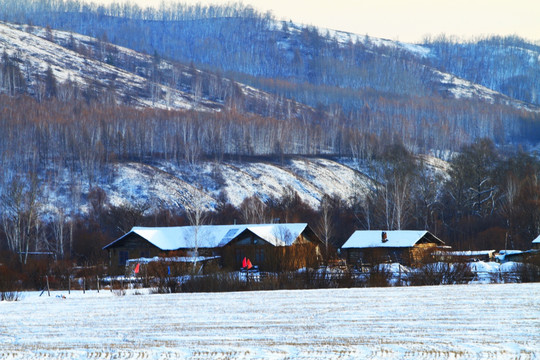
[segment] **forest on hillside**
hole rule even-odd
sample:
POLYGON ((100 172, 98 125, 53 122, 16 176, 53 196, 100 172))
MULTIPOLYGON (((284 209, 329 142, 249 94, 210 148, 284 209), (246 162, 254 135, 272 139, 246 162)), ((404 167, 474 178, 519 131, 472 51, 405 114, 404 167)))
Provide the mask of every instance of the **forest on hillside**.
MULTIPOLYGON (((270 13, 260 13, 250 7, 238 3, 225 6, 192 6, 179 3, 163 4, 158 8, 142 8, 129 2, 107 6, 84 3, 75 0, 37 1, 2 0, 0 14, 5 21, 53 27, 92 36, 139 51, 186 63, 193 62, 197 65, 227 73, 247 74, 257 79, 279 79, 298 84, 308 83, 317 86, 355 90, 370 88, 386 93, 405 94, 423 96, 431 94, 429 66, 448 72, 520 100, 534 104, 540 104, 540 69, 538 55, 540 45, 528 42, 518 37, 489 37, 477 39, 459 40, 443 36, 427 37, 422 45, 433 52, 426 56, 407 51, 405 47, 391 46, 387 43, 375 44, 367 37, 355 36, 346 41, 341 40, 333 33, 312 27, 276 21, 270 13)), ((331 97, 325 100, 317 99, 301 99, 314 107, 319 102, 328 105, 338 100, 331 97)), ((358 106, 348 99, 341 103, 345 111, 358 106)), ((303 91, 298 91, 294 97, 299 99, 303 91)))
POLYGON ((152 211, 148 203, 114 206, 107 201, 107 194, 100 188, 115 177, 114 164, 125 161, 150 162, 160 159, 180 164, 191 164, 203 159, 219 162, 231 157, 250 162, 258 155, 269 155, 265 161, 287 162, 291 153, 290 146, 302 146, 306 156, 321 155, 321 144, 329 145, 333 140, 345 150, 331 155, 363 163, 374 184, 367 195, 344 199, 328 194, 317 209, 307 205, 292 191, 285 192, 281 198, 262 200, 255 195, 238 208, 227 203, 226 198, 207 216, 214 223, 231 223, 239 218, 244 222, 263 222, 278 218, 309 223, 337 247, 356 229, 429 229, 456 249, 527 248, 540 229, 540 213, 538 208, 540 164, 536 157, 522 151, 497 147, 491 140, 483 139, 464 146, 453 156, 447 173, 434 173, 419 156, 411 152, 396 138, 390 141, 360 133, 352 139, 350 129, 337 127, 332 129, 315 125, 311 128, 304 125, 229 112, 210 113, 140 110, 116 105, 88 104, 85 99, 64 103, 54 98, 39 102, 27 96, 11 97, 3 94, 0 98, 0 125, 4 130, 0 144, 0 168, 2 249, 23 259, 23 254, 32 251, 52 251, 60 257, 74 258, 84 261, 98 261, 102 246, 136 225, 157 225, 189 224, 189 209, 164 207, 152 211), (47 192, 58 191, 71 200, 72 206, 48 213, 47 192), (51 189, 60 179, 71 178, 73 187, 66 189, 51 189), (365 154, 350 151, 365 142, 365 154), (88 204, 88 212, 79 212, 82 204, 88 204), (334 228, 331 236, 324 230, 325 226, 334 228), (81 194, 81 182, 90 190, 81 194))
POLYGON ((426 38, 425 43, 434 53, 432 63, 436 66, 458 76, 500 92, 514 98, 534 104, 540 104, 540 70, 538 54, 540 50, 540 42, 535 44, 526 41, 516 36, 501 37, 495 36, 466 41, 460 41, 442 35, 434 38, 426 38))
MULTIPOLYGON (((197 121, 184 121, 186 114, 170 112, 155 116, 178 119, 173 121, 161 121, 159 127, 153 127, 133 121, 125 122, 125 116, 108 115, 109 123, 103 131, 93 123, 95 131, 101 138, 91 140, 103 144, 106 153, 110 153, 111 138, 116 137, 118 142, 138 142, 141 157, 161 154, 167 159, 186 158, 185 149, 177 150, 178 142, 158 139, 176 137, 196 149, 195 153, 221 157, 225 155, 279 155, 288 154, 311 155, 321 154, 367 158, 371 156, 374 139, 382 139, 386 142, 401 142, 412 152, 417 153, 457 151, 462 146, 480 138, 489 138, 499 145, 522 143, 526 145, 536 143, 540 133, 539 113, 500 104, 487 105, 482 100, 445 98, 437 95, 423 96, 384 94, 368 88, 351 93, 348 89, 321 87, 305 83, 298 85, 276 79, 257 80, 264 89, 268 83, 283 89, 284 94, 271 98, 248 94, 238 83, 214 72, 200 71, 193 66, 173 64, 173 71, 159 68, 154 61, 138 62, 97 40, 92 47, 79 45, 72 39, 62 46, 106 63, 112 61, 117 68, 146 74, 147 86, 138 94, 154 102, 161 95, 152 84, 158 83, 188 92, 196 99, 206 99, 222 105, 224 111, 219 114, 200 113, 195 116, 212 124, 212 118, 219 123, 215 126, 202 126, 197 121), (325 106, 320 103, 313 109, 293 101, 295 92, 303 92, 305 96, 350 99, 356 103, 355 108, 347 112, 337 104, 325 106), (135 136, 142 128, 145 134, 135 136)), ((88 110, 88 117, 102 119, 101 110, 124 112, 130 107, 130 100, 111 84, 102 84, 96 79, 82 84, 71 81, 60 82, 49 68, 42 76, 28 75, 24 59, 4 53, 0 59, 0 92, 10 96, 21 96, 20 100, 4 100, 24 102, 23 106, 35 106, 24 96, 32 96, 38 104, 52 100, 59 109, 47 109, 47 105, 41 105, 44 120, 51 116, 73 119, 65 122, 73 125, 85 121, 76 114, 80 105, 88 110)), ((28 116, 24 110, 4 120, 18 127, 21 119, 28 116)), ((69 131, 69 127, 49 131, 51 138, 65 138, 56 132, 69 131)), ((5 140, 3 147, 13 149, 12 140, 5 140)), ((153 110, 148 109, 145 116, 150 117, 153 110)), ((54 141, 51 146, 60 146, 61 142, 54 141)), ((133 109, 134 113, 141 114, 146 112, 133 109)), ((16 131, 23 132, 24 126, 16 131)))
MULTIPOLYGON (((491 138, 498 144, 537 141, 539 113, 516 108, 496 99, 490 100, 455 98, 439 82, 437 71, 446 71, 525 102, 537 104, 540 79, 539 47, 518 38, 491 38, 463 43, 441 37, 426 40, 425 47, 432 52, 428 55, 415 53, 407 48, 386 42, 377 43, 368 37, 355 36, 344 41, 332 33, 312 27, 277 21, 269 13, 263 14, 240 4, 224 6, 189 6, 178 3, 145 9, 129 3, 101 6, 83 3, 75 0, 33 1, 2 0, 0 14, 5 20, 86 34, 106 42, 117 44, 161 58, 180 62, 213 72, 220 78, 226 77, 270 92, 283 99, 292 99, 315 108, 319 114, 327 114, 354 129, 361 129, 380 137, 401 136, 404 143, 415 152, 452 147, 455 151, 462 145, 479 138, 491 138)), ((115 62, 111 54, 106 61, 115 62)), ((152 73, 154 81, 161 78, 152 73)))

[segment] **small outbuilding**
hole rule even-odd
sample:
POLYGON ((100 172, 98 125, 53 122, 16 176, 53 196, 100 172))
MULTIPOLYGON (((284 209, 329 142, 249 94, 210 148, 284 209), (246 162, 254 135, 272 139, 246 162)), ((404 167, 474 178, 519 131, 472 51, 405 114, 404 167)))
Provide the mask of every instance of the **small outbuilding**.
POLYGON ((446 248, 444 242, 428 231, 410 230, 398 230, 394 231, 374 230, 356 230, 343 245, 341 249, 342 254, 350 264, 373 264, 387 262, 397 262, 406 265, 413 265, 424 260, 426 256, 430 256, 434 251, 446 248))
POLYGON ((503 263, 512 261, 513 262, 523 262, 538 261, 540 258, 540 236, 539 236, 533 240, 531 249, 526 251, 520 250, 501 250, 497 256, 497 261, 503 263))
POLYGON ((484 262, 494 261, 496 258, 496 250, 479 250, 475 251, 438 251, 434 253, 435 257, 443 261, 461 262, 465 262, 486 261, 484 262))
POLYGON ((531 262, 531 261, 535 262, 540 260, 540 249, 531 249, 526 251, 516 250, 501 250, 498 254, 497 259, 500 263, 513 262, 531 262))

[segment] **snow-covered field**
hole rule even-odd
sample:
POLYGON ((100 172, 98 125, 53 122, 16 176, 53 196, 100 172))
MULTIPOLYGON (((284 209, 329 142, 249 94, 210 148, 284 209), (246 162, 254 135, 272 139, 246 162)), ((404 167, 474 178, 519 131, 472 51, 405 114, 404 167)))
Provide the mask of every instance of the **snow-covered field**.
POLYGON ((50 294, 25 293, 19 302, 0 302, 0 359, 32 358, 95 359, 141 358, 152 359, 172 358, 207 359, 382 359, 519 359, 540 359, 540 284, 532 284, 506 284, 387 288, 372 288, 191 294, 133 295, 118 296, 108 291, 66 294, 67 292, 50 294))

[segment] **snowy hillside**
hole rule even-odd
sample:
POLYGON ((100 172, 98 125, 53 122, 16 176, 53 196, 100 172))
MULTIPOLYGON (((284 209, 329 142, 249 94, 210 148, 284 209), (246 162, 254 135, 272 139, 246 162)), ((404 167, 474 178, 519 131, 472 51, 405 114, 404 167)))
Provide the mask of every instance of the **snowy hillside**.
MULTIPOLYGON (((108 201, 115 206, 140 204, 145 203, 151 207, 150 212, 159 208, 182 208, 187 205, 199 204, 209 210, 214 209, 220 201, 225 201, 237 207, 248 197, 255 196, 264 201, 272 198, 277 199, 282 197, 286 192, 291 190, 297 193, 301 199, 313 208, 317 209, 323 194, 334 195, 348 201, 354 194, 365 195, 373 185, 369 177, 335 161, 319 158, 296 158, 281 164, 270 162, 248 162, 226 161, 219 163, 201 161, 194 165, 186 163, 180 165, 169 162, 157 162, 152 165, 132 162, 113 165, 112 179, 104 180, 98 185, 107 193, 108 201)), ((71 180, 68 176, 59 184, 55 185, 59 191, 50 193, 48 211, 54 211, 54 207, 68 207, 71 203, 67 196, 71 180)), ((87 184, 80 184, 82 193, 88 193, 89 189, 87 184)), ((83 204, 82 211, 86 211, 88 204, 83 204)))
POLYGON ((520 109, 531 112, 540 113, 540 107, 518 100, 512 98, 490 89, 486 87, 458 77, 451 74, 433 70, 434 81, 434 86, 437 87, 440 93, 448 95, 457 99, 478 99, 486 102, 490 104, 502 104, 510 106, 516 109, 520 109))
MULTIPOLYGON (((100 61, 66 48, 46 39, 47 35, 46 30, 34 27, 29 28, 30 32, 23 30, 23 26, 13 26, 6 23, 0 23, 0 52, 5 53, 11 58, 16 59, 26 79, 31 93, 39 96, 39 84, 49 66, 58 83, 63 84, 68 81, 83 89, 89 87, 103 89, 113 89, 118 100, 140 107, 147 107, 183 109, 212 110, 220 107, 219 105, 205 100, 197 101, 191 95, 173 88, 150 82, 146 78, 100 61), (158 92, 162 95, 153 99, 151 93, 151 87, 158 87, 153 92, 158 92)), ((51 40, 68 42, 71 36, 81 46, 92 42, 91 38, 58 31, 51 31, 51 40)), ((136 52, 126 49, 121 50, 133 56, 137 56, 136 52)))
MULTIPOLYGON (((457 76, 451 72, 447 72, 427 67, 432 74, 433 87, 438 90, 441 94, 451 96, 457 99, 477 99, 485 101, 491 104, 499 103, 528 111, 540 112, 540 107, 526 103, 505 95, 486 86, 481 85, 457 76)), ((342 44, 355 43, 361 43, 365 46, 374 50, 382 47, 405 53, 419 59, 427 58, 433 59, 436 55, 432 49, 428 46, 424 45, 404 43, 402 42, 345 32, 326 29, 320 29, 321 32, 336 40, 342 44)), ((529 61, 532 65, 540 60, 540 52, 526 49, 517 49, 516 51, 522 51, 529 57, 529 61)), ((300 28, 295 28, 295 31, 300 31, 300 28)), ((519 72, 519 69, 515 69, 514 72, 519 72)))
POLYGON ((34 26, 18 25, 0 22, 0 53, 4 53, 18 64, 26 80, 29 93, 38 97, 42 96, 43 80, 49 67, 59 85, 66 85, 112 97, 116 102, 136 107, 181 110, 186 109, 200 111, 219 111, 230 104, 232 96, 242 97, 247 111, 265 115, 277 115, 285 110, 290 117, 313 111, 309 107, 284 99, 279 99, 268 93, 243 84, 237 83, 209 72, 141 53, 94 38, 70 32, 42 28, 34 26))
MULTIPOLYGON (((425 72, 423 76, 433 91, 445 97, 451 97, 457 99, 473 99, 492 104, 501 104, 528 111, 540 113, 540 107, 510 97, 490 88, 429 65, 429 61, 433 60, 435 56, 434 51, 427 45, 413 44, 335 30, 322 28, 313 28, 329 42, 336 42, 343 49, 353 46, 360 46, 365 51, 373 56, 387 58, 394 57, 398 59, 402 57, 411 66, 421 66, 425 72)), ((272 26, 274 30, 283 34, 283 38, 277 44, 283 50, 289 52, 288 56, 292 59, 298 47, 295 38, 301 37, 306 28, 301 24, 277 22, 272 26)), ((540 54, 530 51, 531 62, 539 61, 540 54)))
MULTIPOLYGON (((103 40, 70 32, 25 25, 18 25, 1 22, 0 27, 0 52, 5 53, 17 62, 26 79, 29 92, 40 97, 40 85, 49 66, 59 84, 71 83, 82 89, 114 93, 115 101, 139 107, 151 107, 165 109, 192 109, 202 111, 215 111, 223 108, 233 95, 235 86, 242 91, 246 110, 267 116, 299 116, 313 112, 309 107, 259 89, 232 81, 201 70, 115 45, 103 40)), ((491 104, 500 103, 529 111, 540 111, 537 107, 513 99, 498 92, 422 64, 433 89, 442 95, 456 98, 477 99, 491 104)), ((419 62, 432 56, 429 48, 421 45, 410 44, 326 29, 317 29, 320 33, 344 47, 354 44, 362 44, 364 50, 376 57, 389 57, 386 52, 393 51, 400 56, 410 56, 409 62, 419 62)), ((303 29, 300 25, 289 23, 286 31, 282 31, 283 37, 276 45, 292 59, 296 50, 301 45, 297 43, 303 29)), ((281 25, 277 22, 274 26, 276 32, 281 25)))
MULTIPOLYGON (((200 206, 207 210, 213 210, 225 202, 238 208, 245 199, 254 196, 263 201, 280 199, 284 196, 296 193, 302 201, 314 209, 318 209, 324 195, 336 196, 348 203, 359 197, 363 200, 378 184, 371 176, 369 168, 347 159, 333 160, 322 158, 294 157, 281 162, 266 160, 237 161, 227 160, 220 162, 200 161, 195 164, 158 161, 148 164, 136 162, 118 163, 112 165, 108 176, 97 181, 93 186, 98 186, 104 190, 107 196, 107 201, 113 206, 130 206, 146 208, 150 212, 166 209, 176 210, 194 206, 200 206)), ((79 205, 74 205, 78 200, 70 198, 74 186, 81 194, 88 194, 91 190, 87 181, 75 183, 73 177, 66 173, 63 177, 56 178, 57 183, 47 182, 46 192, 47 206, 43 208, 44 213, 54 213, 59 208, 68 209, 74 206, 73 211, 89 212, 90 205, 84 195, 79 205)), ((418 158, 426 165, 428 169, 442 178, 447 177, 449 165, 445 161, 426 155, 418 158)))
MULTIPOLYGON (((337 30, 317 27, 319 33, 330 39, 332 39, 343 45, 359 43, 371 48, 384 47, 395 49, 395 50, 407 52, 415 56, 422 57, 426 57, 430 56, 430 49, 421 45, 412 44, 364 35, 337 30)), ((291 22, 275 21, 271 27, 276 31, 282 30, 287 32, 291 35, 299 35, 306 26, 304 25, 291 22)), ((285 42, 280 43, 284 47, 288 44, 285 42)))
POLYGON ((443 69, 447 72, 505 94, 510 97, 532 104, 539 105, 540 91, 538 85, 540 81, 540 47, 538 43, 530 42, 515 36, 486 38, 471 42, 458 43, 443 36, 426 43, 424 46, 430 49, 432 65, 439 69, 443 69))

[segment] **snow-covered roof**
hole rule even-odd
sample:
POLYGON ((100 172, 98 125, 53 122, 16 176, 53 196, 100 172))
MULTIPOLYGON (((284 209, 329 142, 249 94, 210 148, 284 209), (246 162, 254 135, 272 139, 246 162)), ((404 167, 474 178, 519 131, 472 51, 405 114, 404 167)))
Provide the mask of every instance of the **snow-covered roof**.
POLYGON ((295 223, 293 224, 279 224, 257 225, 249 225, 246 229, 273 245, 276 246, 291 246, 302 233, 306 229, 307 225, 306 223, 295 223))
POLYGON ((483 256, 490 255, 494 254, 496 250, 479 250, 475 251, 451 251, 442 253, 438 253, 438 254, 454 256, 483 256))
POLYGON ((428 242, 435 242, 439 244, 444 244, 442 241, 427 231, 411 230, 398 230, 394 231, 376 230, 356 230, 342 247, 343 249, 354 248, 377 248, 384 247, 388 248, 405 247, 412 247, 422 240, 426 240, 428 242), (382 232, 386 232, 387 237, 387 241, 382 242, 382 232))
POLYGON ((533 244, 540 244, 540 234, 537 238, 532 241, 533 244))
POLYGON ((141 264, 148 264, 154 262, 161 262, 182 263, 204 262, 205 261, 219 259, 221 256, 196 256, 174 257, 161 257, 155 256, 157 257, 147 258, 141 257, 143 258, 128 259, 126 262, 127 265, 140 263, 141 264))
POLYGON ((133 227, 131 231, 103 248, 106 249, 123 239, 130 234, 137 234, 155 246, 162 250, 173 250, 198 247, 199 248, 210 248, 223 247, 243 232, 247 230, 253 233, 262 239, 275 246, 291 246, 300 235, 307 227, 307 223, 295 223, 291 224, 248 224, 226 225, 180 226, 182 227, 133 227), (194 242, 197 238, 197 244, 194 242))

